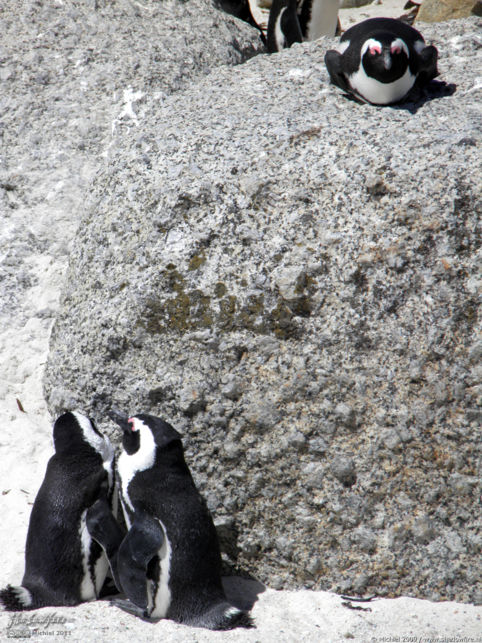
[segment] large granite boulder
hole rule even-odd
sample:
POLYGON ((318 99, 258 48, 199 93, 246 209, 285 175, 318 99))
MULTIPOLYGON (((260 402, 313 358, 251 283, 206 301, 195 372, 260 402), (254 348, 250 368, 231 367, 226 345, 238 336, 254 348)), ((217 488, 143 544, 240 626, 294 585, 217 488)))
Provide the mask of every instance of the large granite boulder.
POLYGON ((417 16, 417 21, 424 22, 438 22, 448 20, 461 18, 473 15, 482 16, 482 2, 479 0, 423 0, 417 16))
POLYGON ((439 48, 441 79, 457 86, 448 92, 436 84, 403 106, 385 108, 355 103, 329 84, 322 57, 333 39, 298 45, 277 55, 257 57, 240 66, 220 69, 174 96, 161 96, 150 86, 136 104, 136 119, 119 120, 109 143, 105 166, 95 177, 73 250, 60 312, 53 331, 44 388, 52 413, 77 405, 93 414, 107 433, 117 435, 105 412, 112 406, 129 413, 144 411, 162 416, 183 433, 189 463, 220 528, 227 561, 277 587, 301 586, 390 595, 402 594, 473 601, 477 588, 476 561, 479 557, 477 451, 480 446, 480 378, 481 338, 476 335, 480 282, 480 130, 476 69, 478 19, 422 27, 425 37, 439 48))
MULTIPOLYGON (((0 210, 2 225, 0 232, 0 321, 5 327, 25 325, 26 315, 21 311, 29 289, 37 287, 43 270, 60 269, 66 263, 69 243, 78 223, 78 210, 95 169, 102 163, 110 132, 121 121, 135 121, 136 101, 143 90, 162 97, 184 88, 220 64, 236 65, 265 49, 258 31, 214 8, 209 0, 198 0, 143 3, 125 0, 66 0, 62 2, 2 0, 0 8, 0 210), (40 252, 45 256, 41 262, 37 257, 40 252)), ((55 303, 48 299, 40 312, 42 324, 52 316, 55 303)))

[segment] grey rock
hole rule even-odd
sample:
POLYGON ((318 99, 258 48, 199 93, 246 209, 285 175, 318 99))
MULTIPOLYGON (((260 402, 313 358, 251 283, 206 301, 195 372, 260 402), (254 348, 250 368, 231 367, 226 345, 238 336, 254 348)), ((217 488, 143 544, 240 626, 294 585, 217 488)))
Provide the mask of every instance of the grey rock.
POLYGON ((346 487, 351 487, 356 481, 356 475, 355 464, 353 459, 340 456, 334 458, 330 465, 331 471, 336 478, 346 487))
POLYGON ((230 376, 226 384, 221 388, 221 392, 223 396, 227 398, 232 400, 236 400, 240 398, 242 394, 243 388, 242 382, 240 379, 230 376))
POLYGON ((479 444, 473 351, 477 336, 480 213, 479 125, 476 71, 479 20, 473 18, 423 27, 423 33, 440 51, 440 79, 457 85, 455 93, 444 92, 435 84, 394 109, 355 104, 330 85, 322 57, 335 39, 302 44, 274 56, 258 56, 241 65, 218 67, 205 77, 188 78, 181 88, 155 87, 146 80, 134 87, 144 95, 132 104, 137 120, 122 114, 127 104, 119 93, 114 134, 107 138, 108 152, 91 185, 71 257, 59 314, 53 329, 44 386, 53 415, 65 390, 110 433, 105 414, 111 403, 162 415, 182 431, 190 465, 216 516, 233 513, 239 533, 236 565, 270 583, 296 587, 312 581, 305 575, 314 554, 332 561, 317 581, 322 588, 347 581, 338 571, 350 569, 350 587, 361 573, 374 577, 387 594, 439 595, 467 601, 476 589, 452 569, 446 587, 420 572, 428 567, 441 579, 446 559, 470 568, 476 559, 470 546, 456 554, 457 538, 426 540, 430 534, 415 518, 427 514, 436 535, 450 529, 466 545, 465 532, 476 529, 475 454, 479 444), (337 455, 350 453, 358 483, 345 489, 329 467, 337 455), (230 380, 243 383, 241 396, 225 395, 230 380), (191 409, 189 399, 203 383, 202 403, 191 409), (212 409, 224 404, 225 415, 212 409), (364 547, 352 543, 353 532, 364 547))
POLYGON ((372 553, 376 550, 377 538, 373 531, 365 527, 360 527, 353 532, 352 537, 353 542, 363 551, 367 553, 372 553))
POLYGON ((416 542, 423 543, 428 543, 435 537, 436 533, 434 529, 434 525, 432 521, 426 516, 421 516, 415 520, 411 528, 412 533, 414 538, 416 542))

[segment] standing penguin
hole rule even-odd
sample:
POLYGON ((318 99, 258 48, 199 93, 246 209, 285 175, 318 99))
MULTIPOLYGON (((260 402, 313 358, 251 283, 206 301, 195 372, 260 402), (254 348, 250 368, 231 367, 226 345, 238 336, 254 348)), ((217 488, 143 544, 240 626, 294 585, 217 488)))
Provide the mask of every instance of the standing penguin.
POLYGON ((298 15, 298 0, 273 0, 270 11, 267 32, 267 45, 269 53, 273 53, 289 47, 297 42, 302 42, 303 38, 298 15))
POLYGON ((270 53, 276 52, 289 47, 296 42, 311 41, 325 35, 334 36, 336 32, 338 21, 339 0, 273 0, 270 10, 267 33, 267 46, 270 53))
POLYGON ((112 495, 114 479, 114 452, 109 440, 98 431, 92 420, 77 412, 67 412, 56 420, 53 430, 55 453, 49 461, 44 480, 36 497, 30 517, 25 554, 25 573, 20 587, 8 586, 0 592, 0 603, 9 611, 30 610, 46 606, 74 605, 97 598, 105 580, 108 569, 108 562, 102 549, 91 537, 86 527, 86 511, 102 495, 110 502, 112 495))
POLYGON ((123 430, 123 450, 118 460, 117 468, 120 498, 128 531, 125 537, 103 500, 98 501, 89 512, 88 523, 91 535, 98 540, 107 553, 118 589, 126 594, 128 601, 114 600, 114 604, 135 615, 153 620, 168 618, 180 623, 217 630, 251 626, 251 620, 248 614, 230 604, 226 598, 221 581, 221 557, 215 528, 206 504, 197 490, 185 460, 180 434, 169 423, 145 413, 127 419, 115 414, 110 414, 123 430))
POLYGON ((338 51, 330 50, 325 53, 325 63, 332 82, 343 90, 360 98, 364 101, 379 105, 387 105, 401 101, 416 83, 423 85, 438 75, 437 66, 437 49, 433 46, 427 46, 422 36, 417 30, 400 20, 388 18, 372 18, 357 24, 346 31, 341 38, 338 51))

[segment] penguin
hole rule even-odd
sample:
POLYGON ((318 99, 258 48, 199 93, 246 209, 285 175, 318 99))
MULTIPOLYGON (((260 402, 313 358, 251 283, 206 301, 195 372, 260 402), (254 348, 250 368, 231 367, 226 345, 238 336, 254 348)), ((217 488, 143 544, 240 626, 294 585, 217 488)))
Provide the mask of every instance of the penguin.
POLYGON ((256 22, 251 5, 250 0, 215 0, 215 7, 247 23, 258 30, 261 38, 264 44, 266 43, 265 37, 261 26, 256 22))
POLYGON ((437 76, 437 49, 433 46, 427 46, 422 35, 414 28, 400 20, 388 18, 371 18, 355 25, 346 31, 341 38, 338 51, 330 50, 325 53, 325 63, 332 83, 363 101, 378 105, 387 105, 399 102, 404 98, 416 83, 422 86, 437 76))
POLYGON ((339 27, 338 15, 340 3, 340 0, 299 0, 298 5, 298 11, 300 26, 304 40, 308 41, 312 41, 324 36, 334 37, 339 27))
POLYGON ((267 33, 267 46, 270 53, 276 52, 289 47, 296 42, 311 41, 325 35, 334 37, 338 24, 339 0, 273 0, 270 10, 267 33))
POLYGON ((21 586, 9 585, 0 591, 0 602, 7 611, 31 610, 47 606, 70 606, 97 598, 103 586, 108 570, 108 559, 99 544, 92 539, 86 527, 86 510, 101 496, 111 503, 114 483, 114 450, 109 440, 100 433, 92 420, 78 412, 68 412, 61 415, 54 423, 53 434, 55 453, 49 460, 44 480, 37 495, 30 515, 25 554, 25 571, 21 586))
POLYGON ((267 48, 270 53, 278 52, 285 48, 291 47, 295 42, 302 42, 303 38, 298 15, 298 0, 273 0, 269 15, 267 34, 267 48))
POLYGON ((141 414, 126 418, 114 411, 110 416, 123 430, 123 449, 117 463, 117 476, 120 499, 128 531, 125 535, 110 511, 105 499, 99 499, 89 511, 88 526, 90 533, 102 546, 108 557, 118 589, 126 595, 127 600, 113 599, 113 604, 141 618, 153 621, 165 618, 189 625, 216 630, 225 630, 237 627, 252 627, 252 621, 248 613, 229 603, 223 589, 221 579, 221 556, 216 532, 209 510, 197 489, 185 460, 181 436, 171 425, 159 418, 146 414, 141 414))

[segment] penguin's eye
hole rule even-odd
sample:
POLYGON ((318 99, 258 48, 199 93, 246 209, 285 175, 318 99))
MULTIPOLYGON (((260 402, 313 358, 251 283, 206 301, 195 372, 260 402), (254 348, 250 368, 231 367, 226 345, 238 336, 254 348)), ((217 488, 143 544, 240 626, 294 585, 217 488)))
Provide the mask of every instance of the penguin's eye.
POLYGON ((391 54, 395 54, 394 55, 402 53, 401 52, 401 47, 398 45, 392 45, 391 50, 391 54))
POLYGON ((128 421, 128 425, 129 423, 132 432, 136 431, 137 430, 135 426, 135 422, 134 418, 129 418, 128 421))
POLYGON ((368 52, 369 54, 373 56, 377 54, 381 54, 381 47, 378 45, 373 45, 369 47, 368 52))

